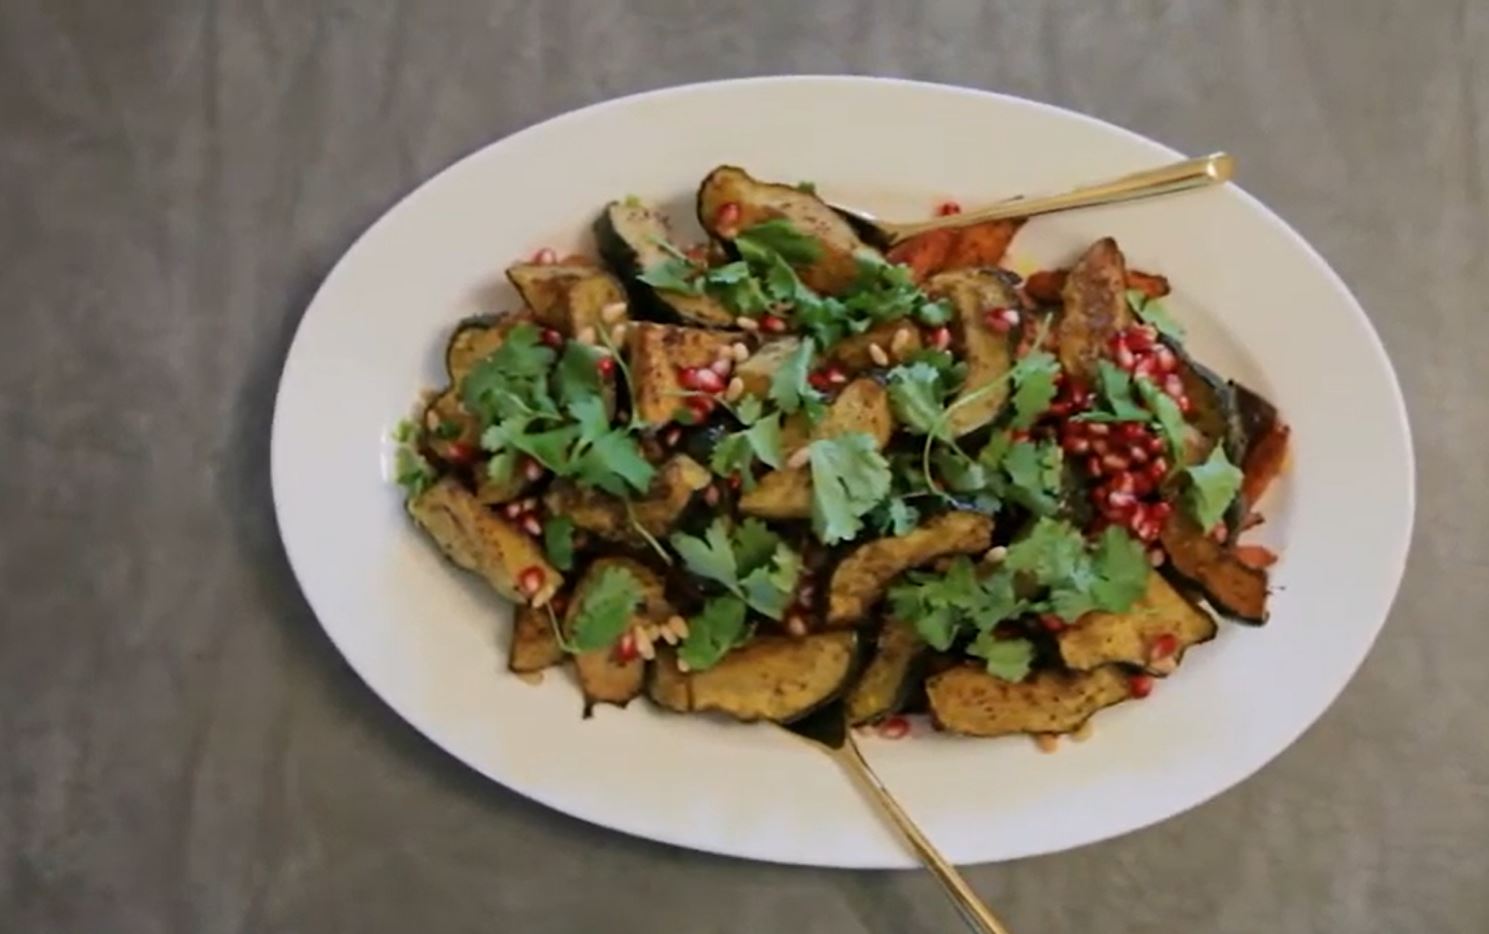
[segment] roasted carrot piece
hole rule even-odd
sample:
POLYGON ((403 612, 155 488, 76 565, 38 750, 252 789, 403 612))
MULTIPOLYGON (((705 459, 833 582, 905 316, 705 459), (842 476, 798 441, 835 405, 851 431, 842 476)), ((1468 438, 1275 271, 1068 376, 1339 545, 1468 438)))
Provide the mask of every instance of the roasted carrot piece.
POLYGON ((958 229, 950 251, 938 271, 943 271, 963 268, 996 266, 1001 262, 1012 239, 1024 222, 1024 219, 1005 219, 986 222, 958 229))
POLYGON ((1128 270, 1126 280, 1128 288, 1140 291, 1151 300, 1163 297, 1169 294, 1171 290, 1168 280, 1162 275, 1152 274, 1136 270, 1128 270))
POLYGON ((1286 458, 1290 432, 1288 426, 1279 422, 1252 444, 1243 462, 1243 478, 1241 491, 1247 503, 1257 502, 1283 468, 1286 458))
POLYGON ((887 258, 891 263, 908 265, 915 281, 921 281, 943 268, 956 238, 956 232, 948 229, 940 229, 918 235, 895 246, 888 251, 887 258))
POLYGON ((1277 554, 1265 546, 1254 544, 1236 545, 1232 550, 1235 559, 1247 567, 1257 570, 1265 570, 1277 562, 1278 558, 1277 554))

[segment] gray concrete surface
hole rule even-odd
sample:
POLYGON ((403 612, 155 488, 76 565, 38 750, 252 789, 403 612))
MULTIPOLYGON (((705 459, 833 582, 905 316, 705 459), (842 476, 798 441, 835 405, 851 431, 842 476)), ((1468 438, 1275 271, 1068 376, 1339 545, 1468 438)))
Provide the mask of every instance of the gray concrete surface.
POLYGON ((0 930, 8 932, 814 932, 954 932, 958 924, 927 875, 791 869, 702 856, 597 830, 524 801, 458 766, 381 706, 336 656, 300 596, 276 541, 266 470, 271 399, 286 346, 313 288, 363 227, 421 180, 463 153, 539 119, 610 96, 686 81, 777 72, 847 72, 910 76, 1012 92, 1093 113, 1194 153, 1224 147, 1238 154, 1246 184, 1320 248, 1365 303, 1400 372, 1414 420, 1421 474, 1418 536, 1392 622, 1342 699, 1299 743, 1252 780, 1198 810, 1141 833, 1071 853, 972 870, 971 879, 1020 932, 1461 932, 1489 931, 1489 500, 1489 307, 1489 6, 1481 2, 770 2, 632 2, 7 0, 0 4, 0 930))

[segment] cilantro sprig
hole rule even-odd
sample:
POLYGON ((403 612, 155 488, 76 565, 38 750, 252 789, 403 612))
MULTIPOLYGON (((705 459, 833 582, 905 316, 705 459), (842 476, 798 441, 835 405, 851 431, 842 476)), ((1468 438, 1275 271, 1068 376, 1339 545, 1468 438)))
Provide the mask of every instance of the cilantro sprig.
POLYGON ((1034 657, 1034 644, 1028 639, 1001 637, 995 630, 998 624, 1031 613, 1052 612, 1068 622, 1092 610, 1125 611, 1143 594, 1150 570, 1143 547, 1118 527, 1109 527, 1093 546, 1087 543, 1077 528, 1062 520, 1042 518, 1012 545, 1004 562, 991 572, 980 575, 967 557, 957 558, 945 573, 913 572, 890 590, 889 598, 896 617, 911 621, 928 644, 944 652, 965 637, 971 639, 966 651, 984 659, 990 673, 1006 680, 1019 680, 1027 673, 1034 657))
POLYGON ((394 470, 395 480, 404 491, 407 498, 412 499, 426 491, 437 479, 437 472, 417 448, 417 429, 412 421, 406 419, 399 422, 392 435, 396 447, 394 453, 394 470))
POLYGON ((878 451, 874 437, 864 432, 851 432, 829 438, 816 439, 808 446, 812 485, 812 524, 818 538, 829 545, 855 538, 864 525, 863 518, 889 495, 891 485, 891 474, 888 463, 878 451))
POLYGON ((565 649, 574 654, 608 648, 616 642, 629 626, 630 619, 643 600, 642 584, 630 570, 618 565, 602 569, 593 582, 585 587, 567 634, 565 649))
POLYGON ((781 619, 795 589, 801 570, 800 557, 759 519, 750 518, 732 529, 723 517, 715 520, 701 537, 679 532, 672 533, 668 540, 691 573, 718 584, 732 596, 761 614, 775 620, 781 619))
POLYGON ((1183 497, 1184 505, 1203 530, 1209 530, 1219 522, 1240 490, 1244 473, 1231 463, 1222 444, 1216 444, 1205 461, 1185 468, 1184 474, 1189 482, 1183 497))
POLYGON ((1152 326, 1162 334, 1176 341, 1184 341, 1185 331, 1159 300, 1150 298, 1142 290, 1130 289, 1124 294, 1129 307, 1137 317, 1152 326))

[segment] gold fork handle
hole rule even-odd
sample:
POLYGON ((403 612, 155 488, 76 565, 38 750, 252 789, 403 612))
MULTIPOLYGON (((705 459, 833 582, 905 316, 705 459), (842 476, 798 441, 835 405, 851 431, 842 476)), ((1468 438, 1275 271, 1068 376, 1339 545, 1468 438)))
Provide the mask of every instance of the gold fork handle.
POLYGON ((953 865, 941 854, 898 803, 865 761, 850 734, 834 756, 867 787, 888 816, 925 865, 941 884, 970 927, 981 934, 1009 934, 1008 930, 992 913, 953 865))
POLYGON ((896 224, 892 226, 892 241, 896 243, 932 229, 961 227, 988 221, 1045 214, 1077 208, 1134 200, 1223 183, 1233 177, 1234 158, 1222 151, 1202 157, 1185 160, 1160 168, 1138 172, 1105 182, 1086 186, 1058 194, 1005 200, 977 210, 916 223, 896 224))

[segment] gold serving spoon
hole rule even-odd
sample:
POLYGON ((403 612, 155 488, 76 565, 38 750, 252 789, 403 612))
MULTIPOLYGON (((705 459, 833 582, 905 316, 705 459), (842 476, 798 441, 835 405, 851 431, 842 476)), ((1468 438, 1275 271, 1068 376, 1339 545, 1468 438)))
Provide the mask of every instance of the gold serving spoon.
POLYGON ((933 230, 962 227, 989 221, 1046 214, 1073 209, 1140 199, 1223 183, 1233 176, 1235 159, 1227 153, 1219 152, 1202 157, 1184 160, 1167 166, 1135 173, 1104 182, 1084 186, 1059 194, 1007 199, 976 210, 914 222, 892 222, 879 219, 864 211, 836 204, 831 205, 855 230, 864 241, 881 249, 887 249, 910 238, 933 230))
POLYGON ((846 724, 846 715, 841 702, 835 702, 814 713, 783 728, 822 749, 864 786, 920 859, 940 883, 971 929, 982 934, 1010 934, 1009 930, 996 918, 953 865, 942 855, 899 804, 863 758, 846 724))

